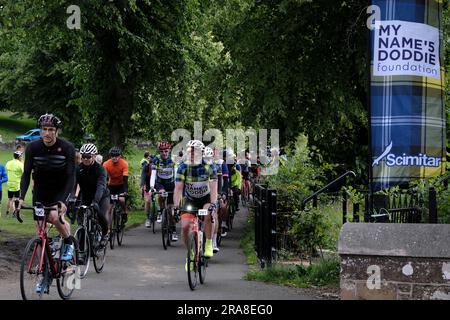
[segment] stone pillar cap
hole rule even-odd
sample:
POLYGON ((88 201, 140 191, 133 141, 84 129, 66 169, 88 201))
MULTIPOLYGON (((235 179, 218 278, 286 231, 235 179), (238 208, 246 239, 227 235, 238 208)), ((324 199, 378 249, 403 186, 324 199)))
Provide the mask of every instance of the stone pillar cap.
POLYGON ((341 229, 338 245, 338 254, 343 255, 391 256, 406 257, 443 258, 450 258, 450 224, 410 224, 406 223, 402 224, 390 223, 345 223, 341 229))

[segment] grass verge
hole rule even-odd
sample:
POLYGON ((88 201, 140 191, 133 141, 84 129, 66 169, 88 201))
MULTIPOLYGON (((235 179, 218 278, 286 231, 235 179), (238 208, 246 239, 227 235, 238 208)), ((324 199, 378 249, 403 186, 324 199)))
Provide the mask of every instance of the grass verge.
POLYGON ((248 218, 243 237, 240 242, 240 247, 243 251, 247 259, 247 263, 250 267, 248 272, 244 277, 245 280, 253 280, 301 288, 321 287, 330 288, 339 288, 340 260, 336 257, 321 259, 309 266, 275 263, 272 266, 261 269, 256 254, 254 247, 254 216, 250 213, 248 218))

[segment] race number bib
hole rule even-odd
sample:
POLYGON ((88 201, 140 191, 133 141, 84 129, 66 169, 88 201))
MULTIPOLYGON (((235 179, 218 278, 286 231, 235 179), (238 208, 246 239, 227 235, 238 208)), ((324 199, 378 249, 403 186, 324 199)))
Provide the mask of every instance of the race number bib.
POLYGON ((208 215, 208 210, 206 209, 199 209, 198 211, 198 215, 200 216, 204 216, 208 215))
POLYGON ((159 178, 165 180, 172 179, 173 175, 174 177, 174 172, 173 168, 163 168, 158 170, 157 174, 159 178))
POLYGON ((197 198, 202 198, 206 196, 210 193, 209 186, 209 182, 205 181, 206 182, 189 182, 185 184, 187 193, 190 197, 197 198))
POLYGON ((45 215, 45 210, 42 208, 35 208, 35 215, 38 217, 44 217, 45 215))

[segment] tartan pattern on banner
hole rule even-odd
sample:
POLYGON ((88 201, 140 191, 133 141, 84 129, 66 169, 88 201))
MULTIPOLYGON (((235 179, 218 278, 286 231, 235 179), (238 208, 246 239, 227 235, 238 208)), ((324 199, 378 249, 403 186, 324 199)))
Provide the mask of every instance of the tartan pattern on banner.
POLYGON ((374 42, 376 29, 371 31, 371 66, 370 105, 371 113, 370 117, 372 156, 372 187, 374 192, 412 180, 444 174, 446 157, 445 142, 445 127, 446 123, 444 101, 444 69, 442 37, 442 0, 372 0, 372 5, 377 5, 381 10, 381 21, 392 20, 398 20, 426 24, 439 29, 440 33, 439 41, 440 79, 426 77, 405 75, 393 76, 374 76, 374 42), (398 163, 388 165, 388 154, 401 158, 398 163), (435 161, 434 166, 430 166, 429 157, 441 158, 439 162, 435 161), (422 162, 427 162, 428 166, 421 166, 422 162), (412 158, 420 156, 421 160, 412 158))

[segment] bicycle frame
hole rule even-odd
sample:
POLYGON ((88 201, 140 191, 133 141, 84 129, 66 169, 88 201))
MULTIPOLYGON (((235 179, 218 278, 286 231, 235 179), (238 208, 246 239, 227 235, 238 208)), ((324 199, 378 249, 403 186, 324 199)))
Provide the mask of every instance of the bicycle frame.
MULTIPOLYGON (((49 260, 50 272, 53 278, 58 278, 61 276, 60 269, 61 264, 59 259, 55 260, 51 254, 51 250, 49 245, 48 230, 47 221, 47 217, 50 211, 55 210, 53 207, 45 207, 43 208, 45 211, 43 220, 37 220, 36 222, 38 229, 38 236, 41 242, 41 254, 38 267, 38 272, 41 274, 44 262, 45 254, 46 253, 49 260)), ((32 257, 26 271, 31 272, 31 264, 37 254, 38 246, 35 246, 33 250, 32 257)), ((23 206, 22 209, 32 209, 34 213, 35 207, 27 207, 23 206)))

